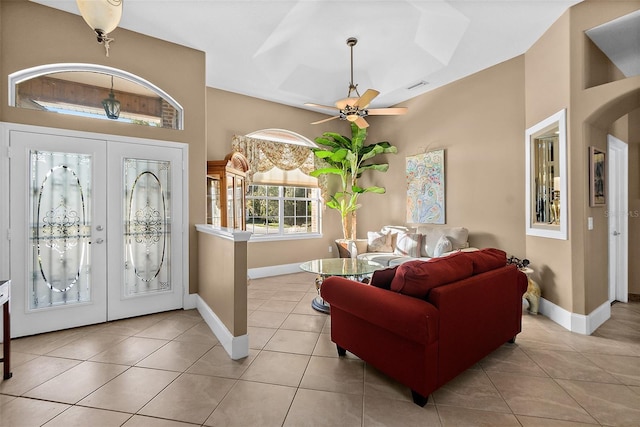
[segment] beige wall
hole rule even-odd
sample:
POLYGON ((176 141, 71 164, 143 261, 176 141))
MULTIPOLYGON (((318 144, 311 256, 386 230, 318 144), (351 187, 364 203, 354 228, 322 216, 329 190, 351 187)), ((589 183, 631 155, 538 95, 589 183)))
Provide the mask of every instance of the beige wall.
POLYGON ((198 294, 224 324, 232 335, 236 337, 247 334, 247 242, 236 242, 199 231, 198 236, 199 281, 200 285, 198 294))
MULTIPOLYGON (((407 116, 367 118, 371 125, 366 143, 388 141, 398 147, 398 154, 378 157, 391 165, 387 173, 371 172, 362 182, 387 187, 386 195, 366 194, 359 199, 364 206, 358 212, 358 236, 365 239, 367 230, 377 230, 385 224, 406 224, 405 200, 406 196, 405 157, 429 150, 444 148, 446 161, 446 203, 447 225, 461 225, 470 229, 472 244, 482 247, 500 247, 509 253, 522 258, 525 254, 523 235, 524 227, 524 146, 523 142, 524 110, 524 86, 523 57, 519 57, 404 103, 409 109, 407 116)), ((324 125, 309 125, 323 116, 309 111, 208 88, 208 159, 222 158, 231 149, 231 137, 235 134, 245 134, 263 128, 286 128, 312 139, 327 130, 350 136, 348 123, 336 120, 324 125)), ((337 256, 328 252, 328 247, 341 234, 338 212, 324 208, 323 239, 261 243, 249 242, 249 268, 299 262, 313 258, 337 256)))
POLYGON ((406 184, 405 171, 406 157, 432 150, 445 149, 445 162, 446 226, 466 226, 470 231, 470 244, 479 247, 500 247, 510 254, 521 258, 525 256, 524 230, 524 58, 520 56, 415 98, 403 104, 409 108, 408 115, 395 117, 373 117, 368 119, 371 125, 367 142, 389 141, 398 147, 398 155, 387 155, 390 166, 388 173, 373 173, 365 181, 387 187, 386 195, 366 195, 361 199, 364 206, 359 212, 358 234, 366 238, 366 231, 379 229, 383 224, 404 224, 406 220, 406 184))
MULTIPOLYGON (((573 313, 588 314, 607 301, 608 295, 607 226, 606 207, 590 207, 588 184, 588 146, 595 146, 606 151, 606 134, 611 132, 615 121, 638 107, 638 92, 640 88, 640 77, 622 79, 619 72, 587 38, 584 31, 640 8, 640 1, 606 2, 584 1, 567 11, 525 54, 526 72, 526 122, 527 128, 563 108, 568 108, 568 157, 569 239, 565 241, 526 236, 527 255, 536 270, 536 275, 546 299, 573 313), (586 225, 589 216, 594 219, 594 229, 588 232, 586 225)), ((627 127, 631 128, 634 124, 628 121, 627 127)), ((636 183, 631 183, 630 189, 635 188, 636 183)))
POLYGON ((190 200, 189 204, 190 240, 191 261, 189 266, 190 278, 190 291, 195 292, 197 288, 196 237, 194 225, 205 221, 205 183, 204 179, 206 151, 205 131, 206 121, 205 78, 205 57, 203 52, 170 43, 118 28, 111 35, 116 41, 111 44, 110 57, 106 57, 104 48, 98 44, 92 31, 80 16, 60 11, 24 0, 2 1, 0 9, 0 82, 0 121, 136 137, 189 143, 189 182, 190 200), (135 74, 162 88, 179 102, 185 109, 185 129, 181 131, 125 124, 102 120, 76 117, 16 108, 7 106, 7 75, 16 71, 35 66, 53 63, 91 63, 115 67, 135 74))
MULTIPOLYGON (((567 139, 571 145, 571 129, 569 125, 572 113, 570 106, 570 40, 569 11, 559 18, 525 54, 525 109, 526 113, 525 128, 530 127, 563 109, 567 108, 567 139)), ((569 226, 569 240, 559 240, 526 235, 526 256, 530 261, 535 272, 533 278, 540 284, 544 298, 570 310, 572 299, 571 242, 577 238, 569 226)), ((574 193, 569 180, 567 200, 571 201, 574 193)), ((574 209, 567 209, 569 224, 574 217, 574 209)), ((524 129, 521 141, 524 145, 524 129)))
MULTIPOLYGON (((298 133, 312 140, 326 131, 335 131, 344 128, 347 133, 349 129, 344 122, 334 121, 328 124, 310 125, 311 122, 328 117, 322 114, 211 88, 207 88, 207 122, 208 160, 223 159, 231 150, 231 140, 234 135, 245 135, 254 131, 267 128, 282 128, 298 133)), ((277 242, 248 242, 248 267, 253 268, 298 263, 317 258, 324 258, 336 256, 336 248, 330 254, 327 247, 334 246, 333 240, 341 237, 340 218, 338 212, 323 207, 323 237, 318 239, 290 240, 277 242)))
MULTIPOLYGON (((571 108, 570 179, 573 215, 572 220, 572 245, 573 303, 570 307, 572 312, 588 314, 608 301, 607 223, 606 207, 590 207, 588 187, 588 146, 594 146, 606 151, 606 134, 611 132, 615 121, 640 107, 640 76, 628 78, 590 87, 588 70, 597 66, 589 53, 591 46, 583 31, 639 9, 640 1, 603 2, 587 1, 570 9, 571 27, 570 37, 571 49, 571 108), (588 232, 586 225, 588 217, 593 217, 594 229, 588 232)), ((633 118, 628 123, 629 128, 638 126, 637 119, 633 118)), ((635 188, 637 183, 630 182, 630 188, 635 188)), ((630 247, 638 244, 630 239, 630 247)), ((611 78, 616 78, 615 73, 611 73, 611 78)))
MULTIPOLYGON (((628 210, 627 214, 628 230, 628 257, 629 261, 628 290, 630 294, 640 295, 640 265, 635 261, 640 255, 640 168, 637 167, 640 163, 640 109, 635 109, 630 113, 625 115, 613 123, 607 133, 612 135, 621 140, 628 143, 628 210)), ((609 212, 608 207, 605 211, 605 217, 609 212)))
POLYGON ((640 295, 640 263, 634 261, 640 258, 640 166, 640 127, 640 109, 636 109, 627 116, 627 139, 626 140, 629 144, 629 187, 628 202, 629 214, 628 218, 629 242, 629 275, 628 279, 629 289, 629 293, 640 295))

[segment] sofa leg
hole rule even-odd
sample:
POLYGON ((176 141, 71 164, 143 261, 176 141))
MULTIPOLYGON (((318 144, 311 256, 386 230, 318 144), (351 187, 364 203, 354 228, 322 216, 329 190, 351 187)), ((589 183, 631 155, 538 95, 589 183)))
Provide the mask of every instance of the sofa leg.
POLYGON ((412 391, 412 396, 414 403, 422 407, 424 407, 426 404, 428 400, 428 396, 424 396, 413 390, 412 391))
POLYGON ((515 343, 516 339, 515 335, 514 337, 509 340, 508 339, 508 343, 512 344, 515 343))
POLYGON ((339 356, 346 356, 346 349, 343 348, 336 344, 337 350, 339 356))

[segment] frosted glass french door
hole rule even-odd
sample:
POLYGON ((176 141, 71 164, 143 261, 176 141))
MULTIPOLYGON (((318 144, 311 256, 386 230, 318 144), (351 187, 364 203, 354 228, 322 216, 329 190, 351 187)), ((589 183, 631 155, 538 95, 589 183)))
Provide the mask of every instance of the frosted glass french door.
POLYGON ((181 203, 176 203, 172 194, 181 194, 182 162, 180 149, 113 142, 89 138, 32 132, 10 131, 10 267, 12 282, 12 336, 22 336, 85 325, 182 307, 181 256, 177 251, 182 245, 180 228, 173 223, 182 224, 181 203))
POLYGON ((10 218, 11 234, 10 249, 12 337, 27 335, 106 321, 107 248, 105 242, 106 212, 106 145, 104 141, 26 132, 10 131, 10 218))
POLYGON ((108 185, 109 215, 110 220, 108 241, 118 243, 109 245, 109 257, 110 263, 108 291, 108 319, 112 320, 174 309, 183 307, 182 264, 182 164, 182 150, 175 148, 110 142, 108 148, 109 165, 117 165, 112 172, 120 177, 120 186, 108 185))

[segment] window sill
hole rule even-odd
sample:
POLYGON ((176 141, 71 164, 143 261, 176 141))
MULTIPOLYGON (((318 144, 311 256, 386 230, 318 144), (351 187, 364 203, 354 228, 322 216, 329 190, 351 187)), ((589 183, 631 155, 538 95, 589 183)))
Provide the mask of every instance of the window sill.
POLYGON ((306 234, 296 235, 295 234, 289 235, 260 235, 252 234, 250 240, 249 238, 249 243, 269 242, 280 241, 300 240, 311 239, 318 239, 324 237, 319 233, 310 234, 306 234))

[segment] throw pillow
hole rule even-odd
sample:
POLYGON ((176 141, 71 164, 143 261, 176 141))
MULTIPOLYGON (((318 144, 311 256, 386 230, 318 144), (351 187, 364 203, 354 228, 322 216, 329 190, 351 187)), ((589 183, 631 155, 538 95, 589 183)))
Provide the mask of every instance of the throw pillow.
POLYGON ((397 269, 397 265, 396 267, 383 269, 375 271, 372 276, 369 285, 389 290, 391 286, 391 283, 395 275, 397 269))
POLYGON ((391 253, 393 252, 392 241, 392 236, 390 233, 376 232, 368 232, 367 236, 368 238, 368 243, 367 248, 368 252, 384 252, 391 253))
POLYGON ((433 252, 435 258, 436 257, 441 257, 444 253, 452 251, 452 243, 446 236, 442 235, 437 242, 433 252))
POLYGON ((409 233, 415 233, 415 228, 409 228, 405 226, 397 225, 386 225, 381 228, 381 233, 390 233, 392 238, 391 246, 394 252, 397 245, 397 241, 398 233, 402 232, 409 233))
POLYGON ((424 235, 422 242, 422 257, 434 257, 433 252, 437 243, 441 236, 446 236, 452 243, 452 250, 463 249, 469 247, 468 238, 468 229, 461 227, 418 227, 418 232, 424 235))
POLYGON ((392 233, 405 232, 415 232, 415 229, 411 229, 405 226, 399 225, 386 225, 381 228, 382 233, 383 232, 388 233, 388 232, 392 233))
POLYGON ((399 232, 396 235, 396 245, 394 250, 394 254, 403 256, 407 256, 416 258, 420 257, 420 245, 422 234, 413 233, 399 232))
POLYGON ((466 253, 467 258, 471 260, 473 264, 473 273, 474 275, 483 273, 498 268, 506 266, 506 253, 501 250, 493 248, 486 248, 478 251, 470 252, 466 253))
POLYGON ((452 243, 452 250, 463 249, 469 247, 468 238, 468 229, 461 227, 450 227, 442 230, 442 231, 452 243))
POLYGON ((431 257, 429 258, 435 257, 434 252, 436 245, 439 240, 444 234, 440 230, 436 229, 431 229, 428 233, 424 235, 423 242, 423 249, 425 253, 424 256, 431 257))
POLYGON ((442 285, 466 278, 472 275, 473 271, 473 262, 462 253, 455 253, 449 256, 425 261, 416 260, 414 261, 409 261, 399 265, 391 284, 391 290, 403 294, 419 298, 426 299, 431 289, 442 285))
POLYGON ((357 254, 362 254, 367 253, 368 247, 368 240, 366 239, 356 239, 354 242, 356 249, 357 254))

